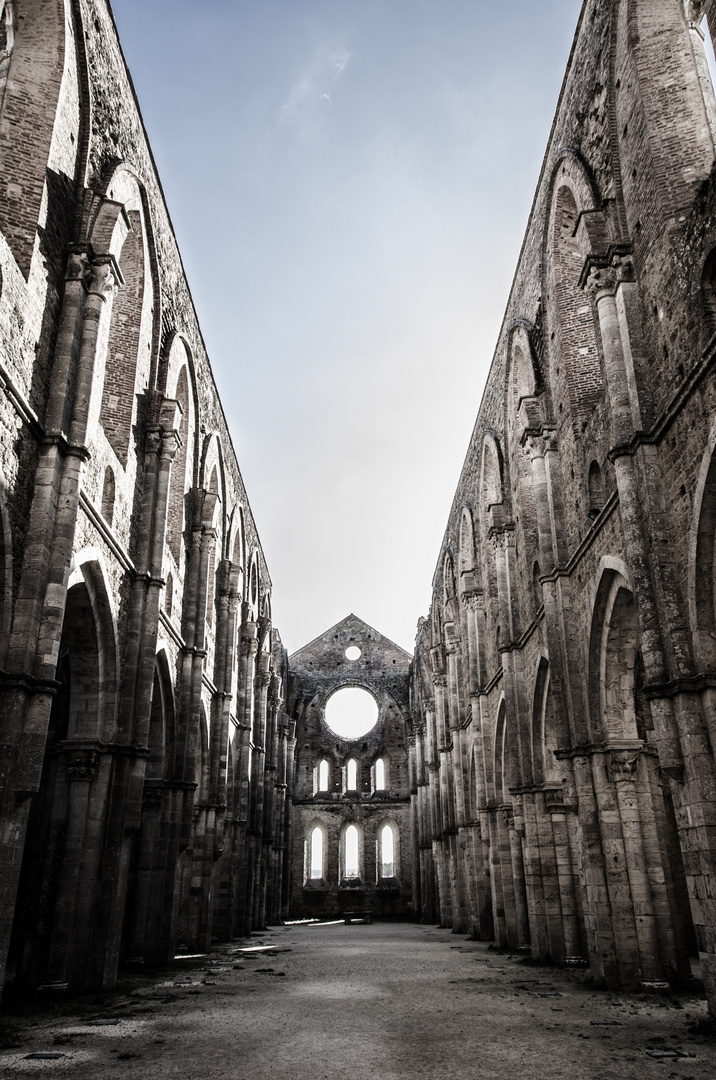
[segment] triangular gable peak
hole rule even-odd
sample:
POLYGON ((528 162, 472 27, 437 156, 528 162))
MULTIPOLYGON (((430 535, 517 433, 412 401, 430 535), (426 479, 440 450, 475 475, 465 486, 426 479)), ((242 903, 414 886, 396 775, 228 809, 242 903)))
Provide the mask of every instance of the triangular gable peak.
POLYGON ((314 666, 319 658, 336 660, 338 653, 342 659, 352 662, 375 660, 380 656, 383 663, 395 661, 395 666, 406 667, 410 664, 412 658, 410 654, 353 613, 352 613, 292 654, 289 658, 289 665, 293 670, 306 665, 314 666), (345 654, 347 649, 361 649, 361 656, 352 661, 345 654))

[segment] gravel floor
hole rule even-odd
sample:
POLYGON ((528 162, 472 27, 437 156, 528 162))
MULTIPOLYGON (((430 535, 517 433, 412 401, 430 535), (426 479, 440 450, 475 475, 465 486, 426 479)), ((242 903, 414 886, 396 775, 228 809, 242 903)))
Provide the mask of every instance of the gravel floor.
POLYGON ((216 949, 209 956, 182 959, 160 977, 129 977, 114 995, 48 1001, 31 1010, 10 1003, 0 1016, 0 1076, 15 1078, 51 1073, 58 1076, 152 1080, 178 1076, 199 1080, 343 1080, 347 1072, 363 1080, 506 1078, 548 1078, 712 1080, 716 1077, 716 1042, 709 1032, 704 1000, 686 995, 619 995, 585 989, 581 973, 532 966, 446 931, 404 924, 342 925, 291 925, 216 949))

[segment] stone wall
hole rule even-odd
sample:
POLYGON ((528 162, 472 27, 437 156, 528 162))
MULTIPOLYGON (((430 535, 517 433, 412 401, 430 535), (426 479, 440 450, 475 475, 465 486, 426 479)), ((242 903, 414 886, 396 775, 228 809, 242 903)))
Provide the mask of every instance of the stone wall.
POLYGON ((408 692, 410 656, 353 614, 290 657, 289 711, 296 724, 292 875, 292 914, 297 915, 332 917, 346 911, 365 910, 376 916, 405 916, 412 913, 414 852, 410 800, 411 773, 408 692), (372 695, 377 704, 375 725, 360 737, 343 738, 326 723, 326 703, 342 687, 359 687, 372 695), (346 871, 346 830, 357 829, 358 861, 353 873, 346 871), (385 872, 381 854, 381 833, 387 827, 391 830, 393 854, 392 872, 385 872), (321 867, 311 865, 311 846, 314 830, 320 831, 321 867), (355 783, 349 778, 348 761, 355 762, 355 783))
POLYGON ((279 919, 289 903, 284 855, 288 826, 288 720, 282 705, 287 672, 285 651, 272 624, 268 573, 139 111, 107 0, 4 0, 0 12, 0 519, 0 966, 17 984, 65 983, 74 988, 112 985, 120 962, 163 963, 182 945, 198 952, 212 941, 279 919))
POLYGON ((585 0, 494 359, 449 519, 433 584, 433 606, 419 629, 412 688, 416 749, 421 915, 542 959, 590 967, 595 980, 616 988, 704 977, 712 1008, 716 1008, 716 830, 714 583, 716 401, 714 296, 715 98, 705 59, 702 20, 712 6, 671 0, 585 0))

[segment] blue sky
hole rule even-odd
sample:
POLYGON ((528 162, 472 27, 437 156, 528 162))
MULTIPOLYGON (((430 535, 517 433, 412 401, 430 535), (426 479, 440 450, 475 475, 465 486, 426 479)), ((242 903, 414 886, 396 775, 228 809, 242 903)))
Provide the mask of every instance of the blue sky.
POLYGON ((113 0, 113 7, 274 584, 273 618, 291 652, 352 611, 410 651, 418 618, 428 610, 433 570, 505 305, 580 7, 580 0, 518 0, 506 5, 469 0, 113 0))

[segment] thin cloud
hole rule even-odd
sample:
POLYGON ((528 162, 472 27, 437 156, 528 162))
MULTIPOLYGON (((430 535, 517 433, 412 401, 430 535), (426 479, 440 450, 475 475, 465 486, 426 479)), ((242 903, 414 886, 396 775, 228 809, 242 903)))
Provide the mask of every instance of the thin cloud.
POLYGON ((314 54, 310 61, 302 71, 279 110, 279 118, 282 124, 292 128, 303 139, 310 139, 321 131, 321 114, 326 105, 332 105, 331 86, 341 78, 350 60, 350 53, 342 50, 337 50, 333 44, 324 44, 314 54))

